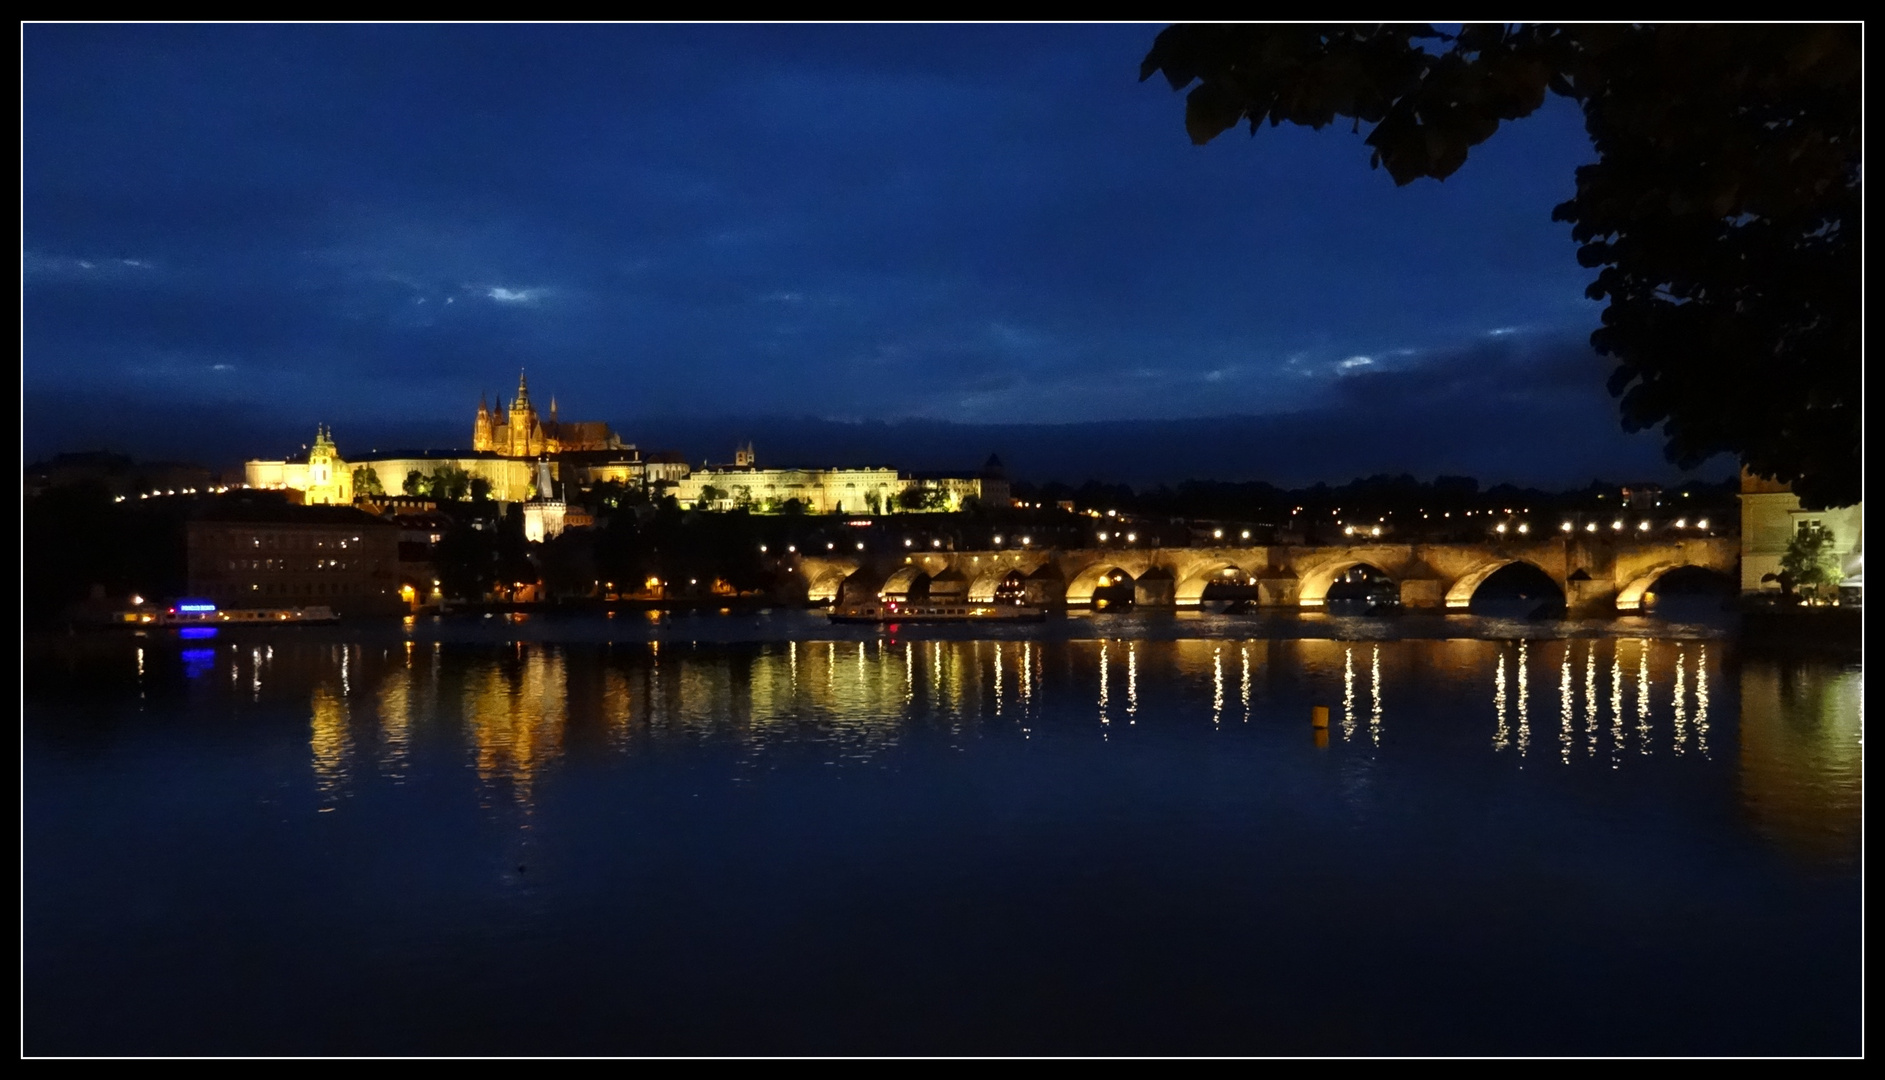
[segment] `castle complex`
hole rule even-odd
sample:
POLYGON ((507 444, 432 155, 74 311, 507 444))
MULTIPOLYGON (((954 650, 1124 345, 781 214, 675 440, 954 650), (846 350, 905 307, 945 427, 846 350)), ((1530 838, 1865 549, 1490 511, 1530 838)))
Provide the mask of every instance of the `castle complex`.
POLYGON ((675 454, 642 455, 600 421, 562 421, 553 397, 547 418, 537 413, 522 373, 510 403, 480 401, 474 418, 470 451, 374 454, 344 461, 326 425, 320 427, 304 458, 248 461, 245 469, 248 487, 299 491, 304 504, 345 504, 376 494, 413 494, 449 477, 476 485, 495 502, 522 502, 537 531, 552 536, 563 521, 559 509, 570 491, 606 482, 673 496, 682 507, 709 510, 747 509, 763 513, 795 508, 811 514, 889 512, 906 492, 916 491, 923 509, 955 510, 972 498, 997 507, 1009 502, 1008 485, 994 461, 977 476, 911 477, 883 467, 810 469, 760 469, 750 442, 737 448, 733 465, 690 467, 675 454))

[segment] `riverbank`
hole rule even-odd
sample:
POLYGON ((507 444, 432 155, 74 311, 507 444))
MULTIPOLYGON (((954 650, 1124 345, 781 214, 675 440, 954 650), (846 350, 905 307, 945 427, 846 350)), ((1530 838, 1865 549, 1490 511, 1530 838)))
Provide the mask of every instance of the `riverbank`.
POLYGON ((685 597, 670 599, 573 599, 533 602, 457 602, 423 606, 415 612, 415 616, 482 616, 486 614, 582 615, 605 615, 612 612, 677 611, 694 612, 749 612, 775 608, 806 607, 811 605, 781 603, 778 599, 758 594, 738 596, 685 597))
POLYGON ((1789 655, 1837 656, 1844 658, 1862 657, 1864 640, 1863 609, 1838 607, 1750 609, 1742 615, 1739 639, 1745 647, 1766 653, 1789 655))

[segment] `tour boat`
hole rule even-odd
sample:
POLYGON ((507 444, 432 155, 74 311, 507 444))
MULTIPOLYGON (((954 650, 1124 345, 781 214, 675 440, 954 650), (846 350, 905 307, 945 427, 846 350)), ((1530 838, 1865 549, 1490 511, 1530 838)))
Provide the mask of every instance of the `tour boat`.
POLYGON ((338 621, 338 615, 327 605, 313 605, 298 607, 219 609, 209 601, 185 600, 162 608, 129 611, 120 615, 124 623, 182 627, 332 623, 338 621))

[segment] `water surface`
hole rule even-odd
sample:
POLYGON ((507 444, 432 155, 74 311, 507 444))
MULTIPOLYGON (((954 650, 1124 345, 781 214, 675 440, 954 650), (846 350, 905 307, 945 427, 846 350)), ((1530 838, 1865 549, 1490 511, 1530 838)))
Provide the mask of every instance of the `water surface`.
POLYGON ((1863 669, 1830 662, 1761 660, 1708 623, 1108 616, 1020 628, 842 629, 785 610, 761 615, 452 621, 201 638, 67 639, 28 646, 23 739, 24 1046, 28 1053, 459 1053, 1842 1054, 1859 1052, 1863 669))

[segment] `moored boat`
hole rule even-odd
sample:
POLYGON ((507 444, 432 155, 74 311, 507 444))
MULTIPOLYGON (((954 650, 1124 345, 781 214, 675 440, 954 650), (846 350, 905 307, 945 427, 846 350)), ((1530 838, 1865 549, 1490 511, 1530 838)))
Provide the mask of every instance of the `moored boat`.
POLYGON ((126 624, 171 627, 205 627, 247 625, 315 624, 338 622, 338 614, 328 605, 290 607, 219 609, 215 604, 204 600, 180 600, 173 604, 157 607, 140 607, 119 613, 112 621, 126 624))

